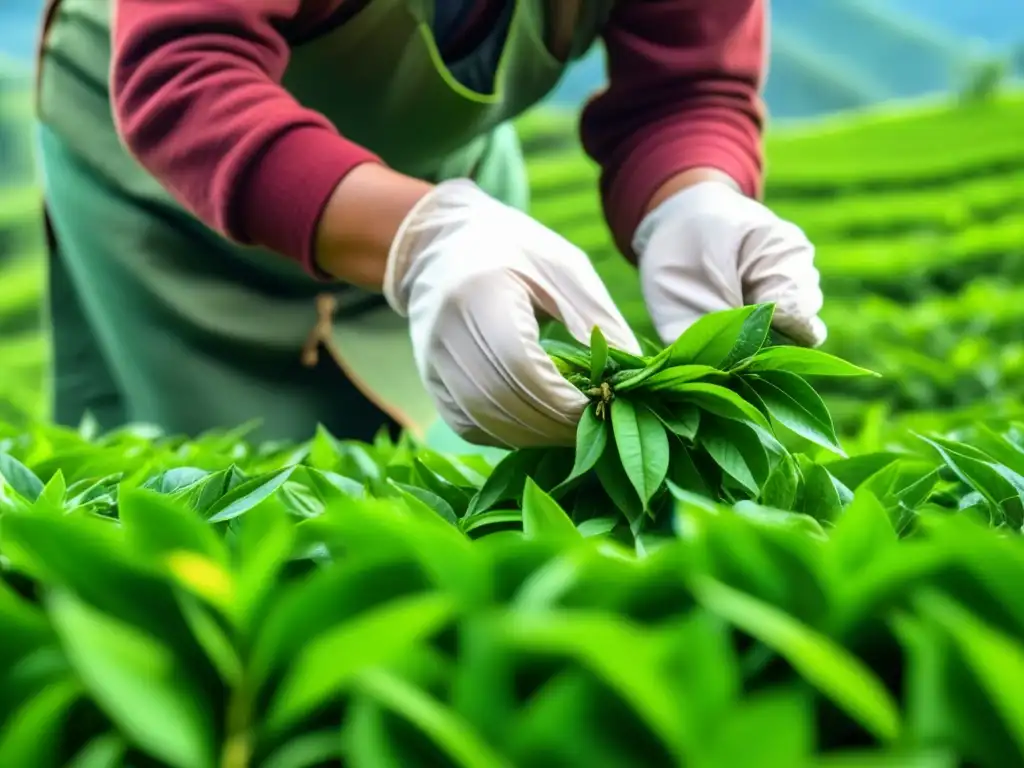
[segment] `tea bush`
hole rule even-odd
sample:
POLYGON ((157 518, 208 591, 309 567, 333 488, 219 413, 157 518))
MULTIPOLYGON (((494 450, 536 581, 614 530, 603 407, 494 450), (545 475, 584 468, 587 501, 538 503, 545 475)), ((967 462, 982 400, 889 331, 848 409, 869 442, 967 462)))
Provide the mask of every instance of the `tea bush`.
POLYGON ((845 456, 805 375, 864 372, 827 354, 780 345, 770 336, 771 305, 711 315, 669 347, 638 359, 608 348, 597 332, 589 345, 546 342, 565 375, 593 397, 576 449, 533 449, 508 453, 495 466, 479 456, 448 456, 382 433, 371 445, 337 439, 322 429, 305 445, 251 444, 244 428, 186 440, 139 426, 98 436, 88 421, 78 430, 0 428, 0 766, 302 767, 309 766, 809 766, 1010 766, 1024 763, 1024 605, 1018 585, 1024 580, 1024 425, 920 437, 912 449, 845 456))

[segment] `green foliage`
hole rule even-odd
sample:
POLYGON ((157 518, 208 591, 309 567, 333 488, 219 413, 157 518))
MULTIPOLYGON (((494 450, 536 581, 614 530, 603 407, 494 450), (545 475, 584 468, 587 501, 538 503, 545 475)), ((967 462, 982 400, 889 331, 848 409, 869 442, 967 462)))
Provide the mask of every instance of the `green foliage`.
MULTIPOLYGON (((688 382, 665 389, 639 385, 612 397, 604 419, 589 407, 576 454, 528 450, 510 453, 494 468, 477 457, 444 456, 404 439, 360 444, 320 432, 303 446, 251 445, 242 430, 185 441, 130 429, 97 438, 53 427, 1 431, 0 479, 0 760, 4 765, 185 767, 629 765, 672 766, 1015 765, 1024 760, 1024 721, 1018 694, 1024 669, 1024 604, 1020 599, 1024 427, 977 432, 970 441, 931 435, 918 453, 868 454, 819 462, 769 441, 765 415, 743 398, 675 399, 688 382), (569 506, 556 489, 596 479, 634 496, 637 509, 652 488, 672 499, 658 508, 665 525, 624 543, 615 493, 569 506), (782 507, 713 498, 743 486, 693 468, 716 454, 740 462, 751 445, 775 458, 761 491, 782 507), (687 475, 718 478, 709 494, 685 488, 687 475), (666 421, 653 409, 678 405, 678 417, 666 421)), ((693 333, 654 358, 672 361, 659 374, 733 356, 717 334, 693 333)), ((759 362, 785 351, 806 364, 808 351, 767 346, 734 360, 713 386, 729 393, 730 377, 758 376, 759 362)), ((766 311, 756 308, 740 323, 716 322, 736 346, 766 311)), ((812 352, 818 370, 848 370, 843 363, 812 352)), ((609 349, 604 382, 620 373, 609 349)))

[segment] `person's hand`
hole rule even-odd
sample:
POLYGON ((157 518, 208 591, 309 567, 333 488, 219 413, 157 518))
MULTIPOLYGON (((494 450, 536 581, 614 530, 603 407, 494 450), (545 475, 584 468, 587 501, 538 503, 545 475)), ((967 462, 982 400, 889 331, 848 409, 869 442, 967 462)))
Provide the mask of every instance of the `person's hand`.
POLYGON ((644 218, 636 232, 632 246, 638 255, 642 290, 651 318, 664 343, 671 343, 696 320, 707 313, 756 303, 775 302, 774 326, 803 345, 818 346, 826 339, 826 327, 818 316, 824 302, 814 261, 814 247, 800 228, 722 182, 706 181, 681 190, 659 204, 644 218))
POLYGON ((394 311, 409 318, 413 348, 420 375, 446 423, 464 439, 477 444, 517 447, 572 444, 587 398, 563 378, 539 343, 538 312, 562 321, 573 336, 588 344, 592 326, 598 325, 612 346, 639 354, 639 345, 584 252, 521 212, 494 200, 470 180, 459 179, 441 183, 413 208, 395 235, 386 266, 384 294, 394 311))

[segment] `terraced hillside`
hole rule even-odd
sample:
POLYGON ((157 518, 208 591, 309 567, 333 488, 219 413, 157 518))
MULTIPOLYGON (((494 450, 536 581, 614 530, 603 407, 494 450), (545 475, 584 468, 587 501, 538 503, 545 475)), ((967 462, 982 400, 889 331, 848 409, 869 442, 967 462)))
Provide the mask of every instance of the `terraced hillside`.
MULTIPOLYGON (((853 119, 821 121, 804 128, 773 131, 768 139, 768 201, 779 213, 801 224, 815 242, 826 291, 830 351, 886 374, 884 378, 832 393, 833 406, 844 432, 859 429, 869 415, 881 424, 890 410, 920 421, 936 410, 982 408, 991 413, 1024 395, 1024 150, 1024 93, 976 105, 919 107, 901 112, 881 111, 853 119)), ((596 168, 579 149, 571 116, 547 110, 521 122, 533 184, 533 214, 588 251, 634 324, 649 334, 635 274, 613 248, 598 209, 596 168)), ((17 412, 38 413, 45 351, 38 329, 41 279, 35 189, 28 186, 0 193, 0 358, 3 362, 0 419, 17 412)))

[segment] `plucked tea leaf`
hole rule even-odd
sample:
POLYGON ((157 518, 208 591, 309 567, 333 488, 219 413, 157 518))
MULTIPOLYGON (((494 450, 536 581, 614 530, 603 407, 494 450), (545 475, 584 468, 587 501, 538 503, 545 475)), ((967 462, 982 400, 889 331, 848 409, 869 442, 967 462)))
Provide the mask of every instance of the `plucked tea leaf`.
POLYGON ((669 446, 666 431, 659 419, 643 404, 635 405, 627 399, 617 398, 611 403, 611 417, 614 439, 622 465, 645 508, 665 478, 669 462, 669 446))
MULTIPOLYGON (((653 392, 676 391, 681 385, 715 376, 724 376, 724 374, 716 368, 709 366, 692 364, 694 365, 680 365, 663 369, 652 375, 640 385, 646 391, 653 392)), ((624 388, 620 385, 616 391, 620 391, 624 388)))
POLYGON ((730 389, 719 385, 702 382, 693 382, 683 384, 663 392, 661 396, 670 401, 682 401, 696 405, 703 410, 724 418, 745 422, 752 422, 771 432, 770 423, 759 410, 730 389))
POLYGON ((605 451, 595 468, 596 473, 601 486, 617 509, 633 524, 643 515, 644 506, 622 464, 617 451, 605 451))
POLYGON ((875 736, 884 741, 894 741, 901 731, 901 718, 895 701, 873 672, 858 659, 826 637, 815 632, 792 617, 774 607, 708 577, 699 577, 694 584, 694 591, 703 605, 778 652, 810 683, 831 699, 875 736))
POLYGON ((652 409, 668 430, 677 436, 692 441, 696 436, 700 421, 700 411, 695 405, 687 403, 670 403, 652 407, 652 409))
POLYGON ((786 371, 797 376, 820 376, 827 377, 860 376, 879 376, 876 373, 819 350, 800 346, 774 346, 763 349, 747 361, 741 368, 744 372, 753 373, 768 371, 786 371))
POLYGON ((579 539, 580 535, 572 521, 562 508, 547 494, 542 491, 532 479, 528 478, 524 489, 522 518, 524 535, 528 538, 547 536, 574 539, 579 539))
POLYGON ((167 646, 129 625, 102 614, 66 592, 58 591, 48 601, 49 612, 70 662, 92 697, 124 734, 145 752, 175 768, 212 768, 216 765, 210 705, 167 646))
POLYGON ((590 344, 591 359, 590 364, 590 381, 593 386, 599 385, 603 378, 605 369, 608 362, 608 354, 609 350, 607 342, 599 327, 595 325, 591 331, 590 344))
POLYGON ((726 473, 753 494, 759 493, 761 484, 767 479, 770 469, 767 455, 756 434, 752 429, 743 423, 706 414, 702 421, 698 439, 699 443, 722 469, 726 473))
POLYGON ((720 367, 724 369, 728 369, 745 359, 757 353, 764 345, 767 339, 774 313, 775 307, 774 303, 755 304, 753 310, 745 319, 741 327, 740 332, 732 348, 720 367))
POLYGON ((590 405, 584 411, 577 428, 575 455, 574 464, 569 476, 553 489, 552 493, 556 494, 575 480, 594 468, 606 449, 608 441, 608 422, 597 417, 595 413, 595 406, 590 405))
POLYGON ((696 321, 669 347, 670 353, 669 365, 697 364, 720 367, 727 358, 740 337, 744 323, 757 309, 756 305, 704 314, 696 321))
POLYGON ((800 377, 787 371, 766 371, 759 375, 746 377, 747 382, 762 400, 773 418, 797 434, 814 443, 841 455, 845 455, 838 441, 832 419, 824 402, 814 389, 800 377))

